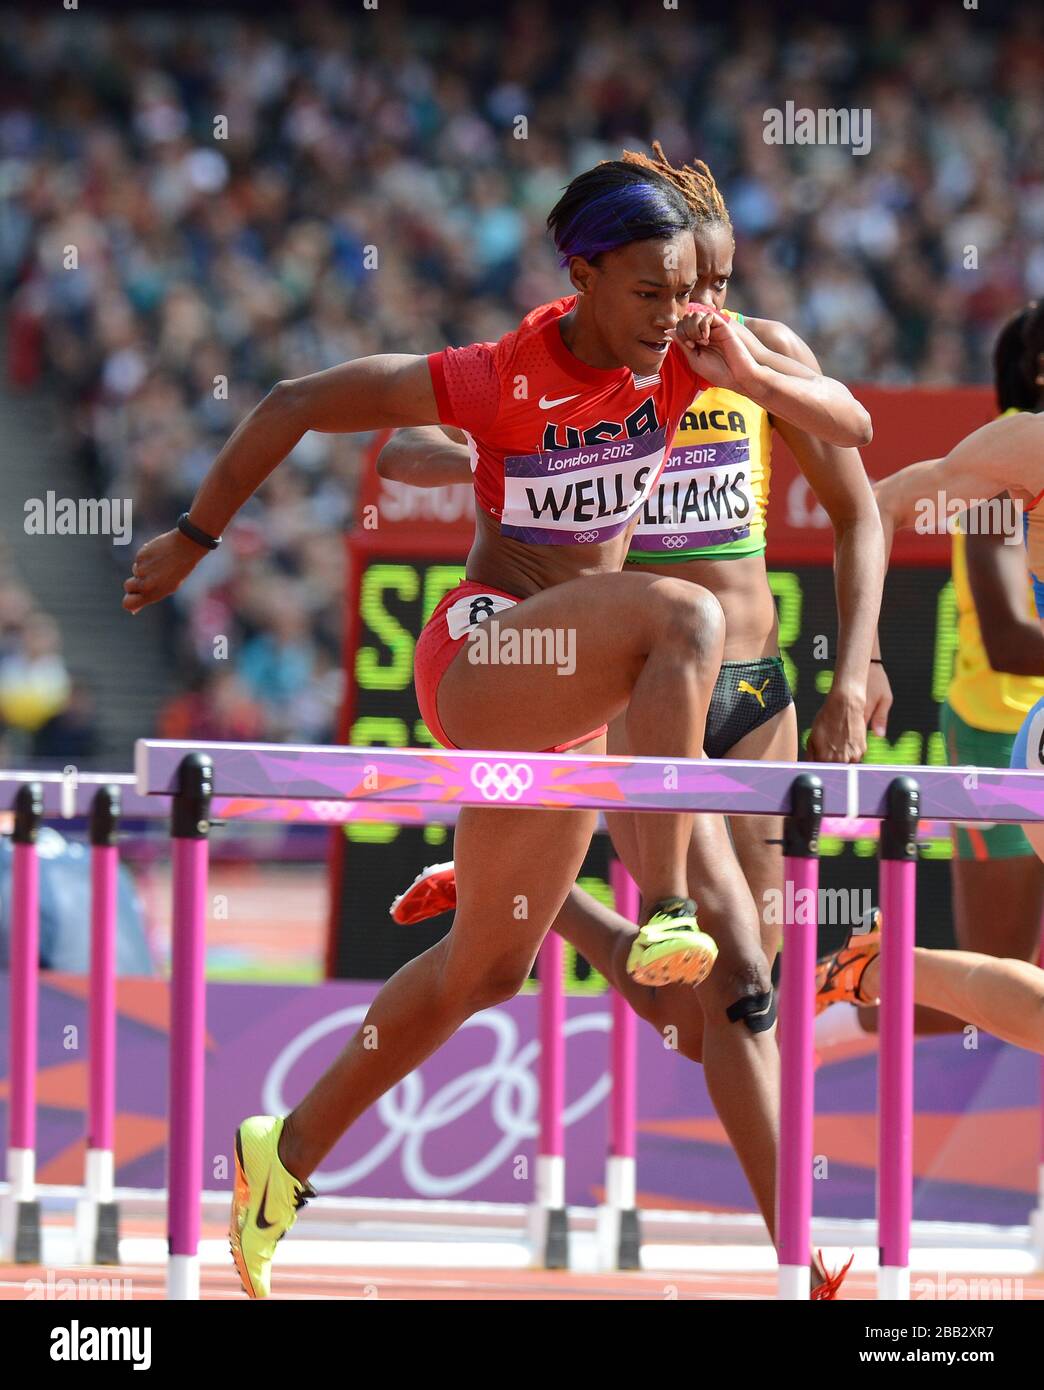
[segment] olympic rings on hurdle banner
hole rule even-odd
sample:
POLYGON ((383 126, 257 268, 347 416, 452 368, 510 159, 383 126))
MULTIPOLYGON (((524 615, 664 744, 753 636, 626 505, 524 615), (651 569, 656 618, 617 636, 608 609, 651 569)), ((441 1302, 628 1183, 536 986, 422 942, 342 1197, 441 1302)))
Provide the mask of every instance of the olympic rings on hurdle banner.
POLYGON ((515 802, 533 785, 533 772, 528 764, 509 764, 503 761, 491 765, 481 761, 471 769, 471 782, 484 798, 491 801, 503 800, 515 802))
MULTIPOLYGON (((491 1008, 466 1020, 461 1029, 484 1028, 494 1033, 495 1052, 490 1062, 459 1073, 425 1099, 423 1071, 412 1072, 378 1100, 375 1109, 386 1130, 363 1154, 336 1171, 313 1173, 310 1180, 321 1193, 359 1183, 399 1150, 402 1176, 416 1194, 425 1198, 449 1197, 468 1190, 517 1154, 519 1145, 538 1134, 539 1087, 533 1069, 539 1053, 539 1041, 533 1038, 519 1049, 518 1027, 508 1012, 491 1008), (484 1104, 499 1135, 490 1150, 464 1169, 436 1174, 428 1171, 423 1154, 424 1139, 451 1125, 464 1114, 484 1104)), ((282 1049, 269 1068, 262 1087, 262 1109, 280 1115, 292 1107, 285 1091, 289 1074, 311 1048, 331 1033, 354 1030, 366 1016, 368 1004, 360 1004, 330 1014, 307 1027, 282 1049)), ((612 1088, 609 1072, 600 1068, 596 1079, 583 1094, 563 1109, 562 1122, 569 1128, 601 1104, 612 1088)), ((586 1013, 567 1019, 562 1033, 566 1040, 583 1033, 611 1031, 609 1012, 586 1013)))

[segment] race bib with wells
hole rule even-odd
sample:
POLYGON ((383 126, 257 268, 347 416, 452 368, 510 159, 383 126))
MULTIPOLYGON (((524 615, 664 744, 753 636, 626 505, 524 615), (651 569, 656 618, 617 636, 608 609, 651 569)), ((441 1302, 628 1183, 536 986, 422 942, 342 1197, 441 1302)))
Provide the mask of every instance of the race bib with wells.
POLYGON ((560 450, 504 458, 504 505, 501 520, 501 533, 528 544, 569 544, 605 542, 623 531, 646 502, 662 465, 667 443, 666 428, 636 436, 560 450))

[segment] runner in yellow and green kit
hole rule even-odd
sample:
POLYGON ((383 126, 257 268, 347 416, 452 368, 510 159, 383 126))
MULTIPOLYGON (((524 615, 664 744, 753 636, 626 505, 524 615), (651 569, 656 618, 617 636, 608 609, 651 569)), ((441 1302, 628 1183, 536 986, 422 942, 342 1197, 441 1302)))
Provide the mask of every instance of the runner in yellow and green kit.
MULTIPOLYGON (((939 713, 949 765, 1008 769, 1017 733, 1029 712, 1044 695, 1044 637, 1027 572, 1021 533, 1005 536, 981 515, 969 517, 965 533, 952 536, 952 567, 958 619, 956 660, 947 698, 939 713)), ((1019 824, 970 824, 953 826, 954 857, 951 866, 954 930, 958 947, 985 955, 1035 963, 1038 957, 1044 899, 1044 867, 1019 824)), ((1044 410, 1044 309, 1031 303, 1014 315, 1000 332, 994 351, 995 387, 1001 416, 1044 410)), ((823 981, 830 974, 832 998, 852 999, 856 971, 861 970, 868 943, 852 941, 820 968, 823 981), (836 969, 836 958, 849 967, 847 974, 836 969)), ((819 1047, 844 1039, 856 1031, 877 1032, 877 1009, 861 1008, 846 1021, 836 1008, 822 1018, 825 1030, 816 1030, 819 1047)), ((915 1029, 920 1034, 954 1032, 963 1026, 964 1020, 917 1003, 915 1029)))

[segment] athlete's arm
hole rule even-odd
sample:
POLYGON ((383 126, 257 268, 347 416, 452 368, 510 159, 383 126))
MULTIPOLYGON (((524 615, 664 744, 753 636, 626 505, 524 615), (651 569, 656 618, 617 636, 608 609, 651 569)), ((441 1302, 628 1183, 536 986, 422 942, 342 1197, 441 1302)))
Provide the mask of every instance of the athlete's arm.
MULTIPOLYGON (((295 380, 280 381, 240 424, 219 453, 200 486, 190 509, 190 521, 212 536, 220 536, 233 516, 308 431, 339 433, 438 422, 439 416, 428 363, 425 356, 381 355, 357 360, 295 380)), ((125 581, 123 605, 132 614, 174 592, 207 551, 175 529, 147 543, 135 556, 132 578, 125 581)))
POLYGON ((379 453, 376 464, 377 473, 388 480, 425 488, 472 482, 470 454, 464 433, 454 427, 442 425, 407 428, 395 431, 379 453))
POLYGON ((675 330, 675 339, 685 352, 693 371, 711 384, 731 389, 749 397, 772 414, 823 440, 846 448, 867 444, 873 436, 869 414, 844 385, 764 347, 747 328, 712 311, 686 313, 675 330))
POLYGON ((882 519, 887 555, 896 531, 914 526, 922 518, 933 532, 944 520, 953 502, 963 508, 980 504, 1007 490, 1020 490, 1035 495, 1044 480, 1044 416, 1022 413, 993 420, 966 437, 944 458, 917 462, 875 483, 874 491, 882 519), (942 517, 937 514, 941 497, 944 510, 942 517))
POLYGON ((1027 570, 1022 546, 1007 543, 1003 534, 981 531, 966 537, 965 552, 969 584, 979 621, 984 647, 993 670, 1020 675, 1044 676, 1044 629, 1027 611, 1027 570))
MULTIPOLYGON (((782 418, 773 418, 772 424, 789 447, 818 501, 830 516, 835 538, 835 587, 838 616, 837 650, 832 687, 812 726, 808 744, 808 755, 816 761, 859 762, 866 750, 867 717, 879 717, 878 709, 868 709, 867 682, 880 608, 885 569, 882 528, 871 488, 858 451, 828 443, 782 418)), ((756 340, 777 355, 817 373, 820 365, 808 345, 786 325, 766 320, 745 320, 756 340)))

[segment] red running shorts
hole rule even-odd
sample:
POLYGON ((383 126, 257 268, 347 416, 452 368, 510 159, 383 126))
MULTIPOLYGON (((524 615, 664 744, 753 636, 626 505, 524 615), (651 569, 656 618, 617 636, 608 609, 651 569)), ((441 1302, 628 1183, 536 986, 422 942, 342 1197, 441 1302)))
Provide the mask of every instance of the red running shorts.
MULTIPOLYGON (((519 600, 514 596, 474 581, 465 580, 444 596, 418 638, 414 659, 414 678, 419 710, 428 728, 437 741, 446 748, 456 748, 441 725, 437 709, 437 691, 442 677, 476 625, 517 604, 519 600)), ((607 725, 593 731, 543 752, 563 752, 606 733, 607 725)))

